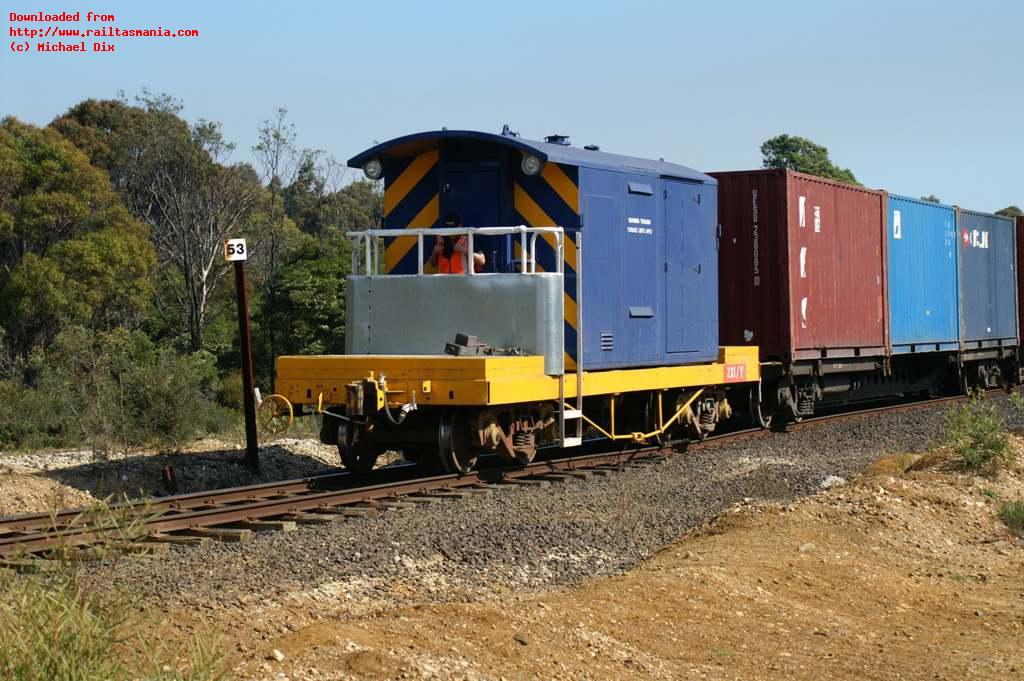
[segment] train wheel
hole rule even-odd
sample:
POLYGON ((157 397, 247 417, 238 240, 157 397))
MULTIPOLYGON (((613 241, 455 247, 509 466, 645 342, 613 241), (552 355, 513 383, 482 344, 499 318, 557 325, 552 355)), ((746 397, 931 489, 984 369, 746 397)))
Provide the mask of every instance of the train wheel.
POLYGON ((959 369, 959 386, 961 393, 968 396, 972 396, 973 392, 977 389, 976 370, 972 367, 965 365, 959 369))
POLYGON ((761 396, 761 388, 760 383, 750 388, 749 395, 749 408, 751 420, 754 427, 759 427, 763 429, 768 429, 772 426, 773 415, 765 411, 761 396))
POLYGON ((443 414, 439 422, 437 434, 438 450, 441 462, 447 472, 462 475, 467 474, 475 468, 478 457, 476 450, 472 447, 465 422, 459 418, 457 412, 449 411, 443 414))
POLYGON ((372 470, 378 458, 382 452, 379 448, 360 442, 358 431, 350 426, 348 421, 339 420, 337 435, 337 444, 341 460, 345 468, 354 474, 364 474, 372 470))
MULTIPOLYGON (((804 420, 804 415, 801 410, 800 405, 800 392, 797 386, 791 386, 790 391, 789 403, 786 406, 784 417, 787 423, 799 423, 804 420)), ((813 414, 813 407, 810 413, 813 414)))

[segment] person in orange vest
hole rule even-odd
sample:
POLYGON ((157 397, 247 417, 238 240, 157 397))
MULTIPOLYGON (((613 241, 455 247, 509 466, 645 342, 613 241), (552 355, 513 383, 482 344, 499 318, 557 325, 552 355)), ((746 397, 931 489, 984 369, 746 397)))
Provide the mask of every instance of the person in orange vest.
MULTIPOLYGON (((437 237, 429 261, 432 266, 436 267, 439 274, 461 274, 466 271, 467 259, 468 239, 465 235, 437 237)), ((482 251, 475 251, 473 255, 474 272, 481 272, 485 263, 485 257, 482 251)), ((445 227, 462 227, 462 222, 458 215, 453 213, 446 216, 445 227)))

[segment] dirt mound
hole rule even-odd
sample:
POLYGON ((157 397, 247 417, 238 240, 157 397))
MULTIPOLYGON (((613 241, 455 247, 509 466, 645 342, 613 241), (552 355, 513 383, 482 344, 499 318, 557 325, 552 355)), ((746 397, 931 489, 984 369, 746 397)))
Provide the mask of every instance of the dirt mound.
POLYGON ((790 505, 749 505, 738 507, 626 575, 592 582, 579 589, 466 604, 429 604, 351 620, 326 619, 275 638, 251 641, 252 657, 243 665, 243 678, 275 678, 282 672, 292 679, 454 678, 851 679, 1008 679, 1024 677, 1024 652, 1019 645, 1024 621, 1024 547, 995 517, 1000 501, 1024 498, 1021 471, 1012 471, 995 481, 958 474, 939 456, 902 456, 879 462, 854 483, 790 505), (263 661, 273 648, 286 654, 283 662, 263 661))
POLYGON ((0 516, 51 511, 57 509, 88 506, 96 500, 89 494, 51 479, 12 471, 10 469, 0 468, 0 516))

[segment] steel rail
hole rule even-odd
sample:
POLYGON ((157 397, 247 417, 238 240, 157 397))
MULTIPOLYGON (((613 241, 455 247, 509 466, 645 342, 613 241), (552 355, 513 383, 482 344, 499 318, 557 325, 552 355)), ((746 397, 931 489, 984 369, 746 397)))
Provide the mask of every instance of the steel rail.
MULTIPOLYGON (((121 512, 141 523, 135 542, 151 536, 269 519, 306 512, 325 511, 412 494, 459 488, 636 460, 656 460, 673 452, 718 446, 742 439, 771 436, 772 430, 753 428, 709 437, 705 440, 639 447, 535 461, 526 466, 506 465, 480 469, 464 475, 450 474, 425 477, 410 477, 417 467, 410 465, 379 469, 371 475, 377 479, 366 485, 367 478, 356 478, 345 471, 299 479, 200 492, 137 502, 126 502, 110 506, 99 514, 89 509, 67 509, 54 514, 30 514, 0 518, 0 558, 7 559, 57 548, 76 548, 108 541, 124 541, 119 528, 102 521, 121 512)), ((789 424, 789 430, 800 430, 836 421, 864 418, 880 413, 917 410, 967 400, 967 396, 954 396, 899 404, 891 404, 825 415, 789 424)))
MULTIPOLYGON (((367 478, 358 479, 347 471, 338 471, 304 478, 255 484, 247 486, 231 487, 136 501, 123 501, 111 504, 107 508, 112 512, 118 512, 144 505, 152 512, 177 512, 209 505, 213 503, 236 503, 256 500, 283 494, 290 494, 307 491, 312 488, 339 489, 348 484, 356 483, 367 484, 367 478)), ((86 507, 76 507, 49 513, 34 513, 0 517, 0 535, 10 532, 22 532, 35 529, 57 529, 91 513, 93 509, 86 507)), ((369 476, 386 480, 414 474, 416 466, 412 463, 374 470, 369 476)), ((224 463, 241 463, 241 460, 231 460, 224 463)))
MULTIPOLYGON (((239 499, 238 495, 248 493, 251 488, 241 487, 221 491, 220 497, 214 493, 202 493, 210 500, 204 509, 200 506, 169 515, 156 513, 151 517, 141 517, 147 534, 151 535, 262 520, 305 511, 325 510, 416 493, 458 488, 579 468, 639 459, 651 459, 664 448, 655 446, 611 453, 596 454, 534 462, 525 467, 517 466, 488 468, 461 475, 452 474, 413 479, 402 482, 390 482, 349 489, 323 491, 300 488, 303 481, 289 481, 277 484, 279 488, 297 491, 256 499, 235 505, 216 502, 222 499, 239 499)), ((0 537, 0 557, 5 558, 57 548, 72 548, 120 538, 121 530, 116 527, 82 525, 50 530, 44 529, 0 537)), ((144 515, 153 510, 144 503, 136 507, 144 515)))

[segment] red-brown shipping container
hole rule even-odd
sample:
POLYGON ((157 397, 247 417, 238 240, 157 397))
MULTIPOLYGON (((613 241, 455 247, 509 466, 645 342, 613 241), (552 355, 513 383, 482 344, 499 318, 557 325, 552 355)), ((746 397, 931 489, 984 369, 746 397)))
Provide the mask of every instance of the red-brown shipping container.
POLYGON ((719 257, 720 343, 724 345, 759 345, 762 359, 789 361, 829 358, 884 356, 887 346, 885 254, 886 194, 783 169, 711 173, 719 182, 719 220, 722 226, 719 257))

